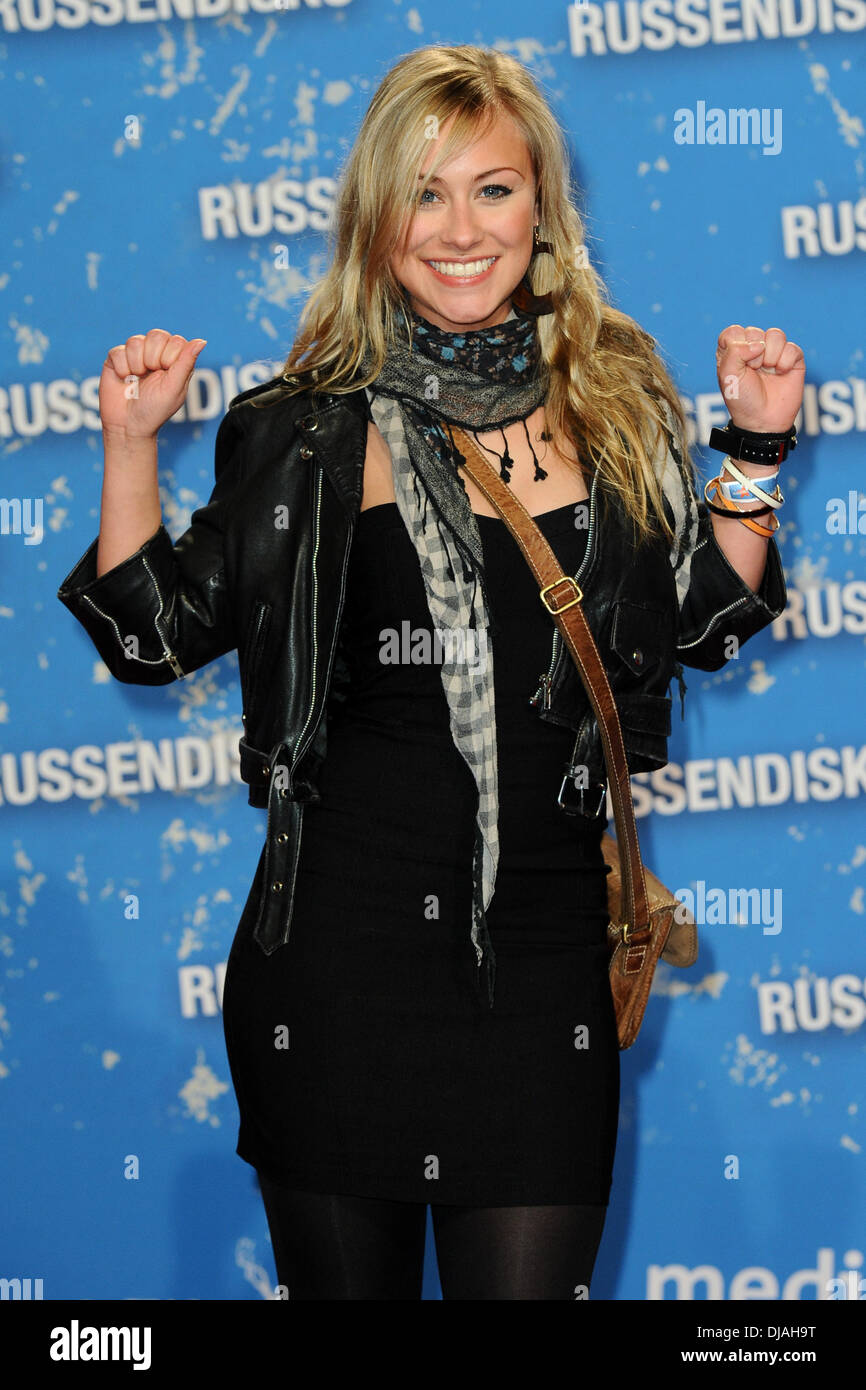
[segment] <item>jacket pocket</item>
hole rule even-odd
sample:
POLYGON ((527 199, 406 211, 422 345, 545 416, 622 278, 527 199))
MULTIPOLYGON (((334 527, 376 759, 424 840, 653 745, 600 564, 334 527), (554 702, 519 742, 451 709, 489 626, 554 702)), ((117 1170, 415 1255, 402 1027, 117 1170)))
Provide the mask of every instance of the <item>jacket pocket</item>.
MULTIPOLYGON (((616 692, 615 699, 629 773, 652 771, 665 766, 668 761, 668 739, 671 729, 671 713, 672 701, 670 696, 661 696, 616 692)), ((574 761, 588 766, 590 782, 599 781, 608 777, 601 736, 596 718, 590 713, 585 738, 581 740, 574 761)))
POLYGON ((642 678, 660 662, 665 645, 665 615, 661 610, 621 600, 614 604, 614 614, 610 641, 612 650, 631 674, 642 678))
POLYGON ((272 613, 272 604, 266 601, 259 601, 255 607, 251 629, 244 655, 244 684, 246 692, 245 700, 247 720, 251 720, 257 696, 263 656, 265 651, 272 613))
POLYGON ((653 770, 666 764, 668 760, 667 742, 671 732, 671 697, 637 693, 617 695, 616 700, 630 772, 653 770))

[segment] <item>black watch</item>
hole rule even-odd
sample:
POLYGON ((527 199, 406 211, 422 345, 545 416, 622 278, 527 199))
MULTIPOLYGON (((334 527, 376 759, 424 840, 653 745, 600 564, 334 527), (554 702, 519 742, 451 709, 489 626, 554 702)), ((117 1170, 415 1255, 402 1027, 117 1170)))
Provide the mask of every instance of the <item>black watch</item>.
POLYGON ((720 451, 733 459, 763 465, 771 465, 783 462, 791 450, 796 447, 797 433, 793 424, 787 432, 760 433, 742 430, 729 418, 727 426, 723 429, 715 427, 710 432, 709 447, 720 451))

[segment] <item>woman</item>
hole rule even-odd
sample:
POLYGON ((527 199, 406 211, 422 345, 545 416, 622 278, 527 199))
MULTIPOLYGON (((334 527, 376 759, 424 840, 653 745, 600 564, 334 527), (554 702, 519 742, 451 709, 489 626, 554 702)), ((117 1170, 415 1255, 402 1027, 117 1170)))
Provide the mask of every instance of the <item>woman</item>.
MULTIPOLYGON (((284 375, 235 399, 217 434, 217 487, 174 547, 160 522, 155 463, 155 431, 181 405, 199 346, 154 330, 110 351, 99 390, 107 459, 100 535, 59 590, 119 680, 171 681, 237 645, 245 703, 241 761, 252 804, 268 808, 267 839, 230 954, 223 997, 227 1047, 242 1120, 237 1153, 258 1170, 283 1295, 293 1299, 419 1298, 428 1202, 445 1299, 573 1299, 587 1296, 608 1202, 616 1137, 620 1061, 607 970, 602 756, 586 697, 521 553, 496 512, 463 472, 452 426, 469 428, 585 591, 584 607, 614 688, 632 772, 664 765, 676 660, 713 670, 784 608, 784 584, 765 505, 728 471, 713 514, 694 495, 681 403, 649 336, 604 301, 602 284, 584 256, 582 223, 569 200, 566 148, 555 119, 523 66, 504 54, 466 46, 423 48, 400 61, 377 90, 342 176, 331 268, 309 299, 284 375)), ((731 326, 720 337, 716 363, 737 427, 782 441, 802 398, 802 352, 780 332, 731 326)), ((773 467, 741 462, 740 476, 773 477, 773 467)))

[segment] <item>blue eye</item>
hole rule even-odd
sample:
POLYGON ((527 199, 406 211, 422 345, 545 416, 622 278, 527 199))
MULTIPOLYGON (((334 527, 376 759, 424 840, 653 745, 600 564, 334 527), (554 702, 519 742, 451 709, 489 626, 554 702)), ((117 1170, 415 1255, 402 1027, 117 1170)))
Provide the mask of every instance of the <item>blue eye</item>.
MULTIPOLYGON (((512 192, 512 189, 504 185, 492 184, 483 186, 482 192, 492 189, 497 191, 495 196, 485 201, 499 201, 502 197, 507 196, 512 192)), ((424 202, 425 195, 429 193, 437 196, 432 189, 428 188, 423 190, 419 197, 419 203, 424 206, 429 205, 424 202)))

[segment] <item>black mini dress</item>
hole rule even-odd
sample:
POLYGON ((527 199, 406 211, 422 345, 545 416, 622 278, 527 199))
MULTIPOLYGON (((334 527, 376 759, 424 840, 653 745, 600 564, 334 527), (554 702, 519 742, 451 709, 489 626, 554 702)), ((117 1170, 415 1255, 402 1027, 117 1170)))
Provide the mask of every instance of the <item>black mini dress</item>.
MULTIPOLYGON (((439 664, 387 663, 379 659, 384 628, 432 628, 418 557, 395 502, 361 511, 350 557, 342 639, 351 677, 348 699, 329 719, 327 753, 319 775, 320 802, 305 804, 290 940, 267 957, 252 938, 252 921, 241 919, 230 953, 224 987, 224 1023, 228 1056, 240 1114, 237 1154, 279 1185, 307 1191, 469 1206, 608 1203, 619 1107, 619 1052, 608 975, 606 877, 600 842, 604 823, 563 813, 556 798, 574 743, 574 731, 544 722, 529 703, 549 662, 554 623, 540 602, 533 574, 502 519, 478 516, 492 624, 487 657, 493 661, 498 760, 500 857, 495 892, 486 915, 496 959, 494 1007, 488 1008, 471 939, 471 869, 477 790, 470 770, 453 742, 439 664)), ((575 528, 572 503, 535 518, 567 573, 576 572, 587 532, 575 528)))

